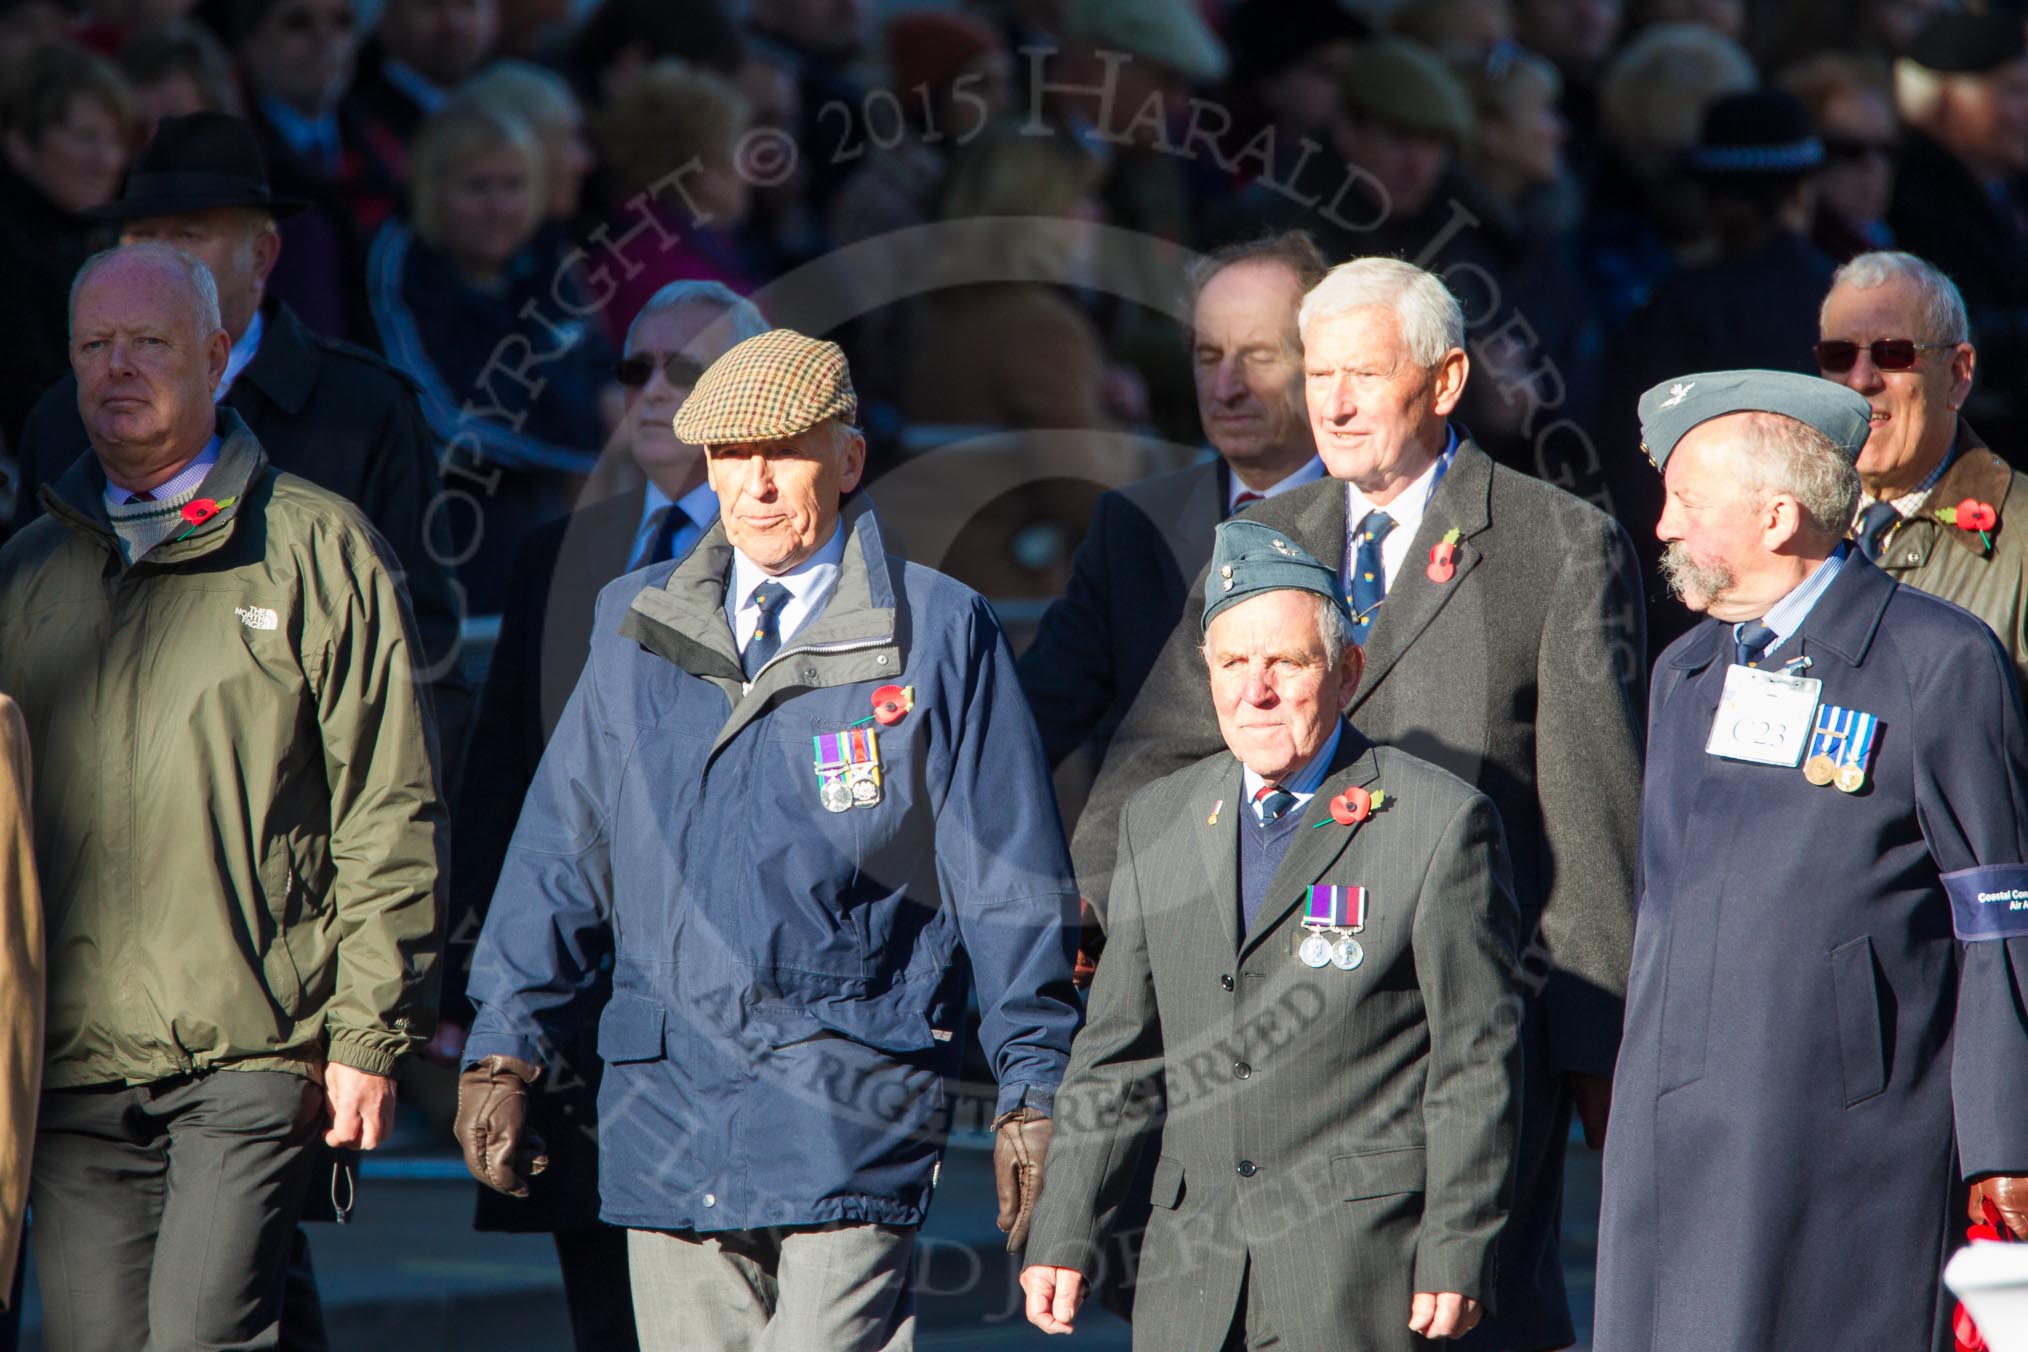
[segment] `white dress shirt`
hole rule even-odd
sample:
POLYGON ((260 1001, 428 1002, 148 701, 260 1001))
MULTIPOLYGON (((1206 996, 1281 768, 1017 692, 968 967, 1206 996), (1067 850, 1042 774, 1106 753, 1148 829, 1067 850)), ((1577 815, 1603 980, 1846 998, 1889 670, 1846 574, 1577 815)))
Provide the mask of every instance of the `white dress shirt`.
MULTIPOLYGON (((1380 542, 1386 589, 1391 592, 1396 578, 1407 557, 1436 486, 1454 458, 1460 441, 1452 428, 1445 451, 1383 509, 1395 522, 1394 529, 1380 542)), ((1348 541, 1340 573, 1348 575, 1355 552, 1350 539, 1367 515, 1377 508, 1356 485, 1346 482, 1348 508, 1346 522, 1348 541)))
POLYGON ((662 509, 672 507, 687 520, 678 527, 672 540, 671 557, 680 560, 716 520, 718 512, 717 497, 706 481, 673 501, 651 480, 646 486, 646 499, 629 554, 630 569, 644 566, 648 561, 644 556, 662 527, 662 509))
MULTIPOLYGON (((1342 717, 1336 723, 1328 740, 1315 756, 1299 771, 1281 781, 1280 787, 1293 795, 1296 801, 1287 812, 1299 814, 1321 786, 1341 737, 1344 726, 1342 717)), ((1243 766, 1242 784, 1248 808, 1255 813, 1257 822, 1261 820, 1260 791, 1268 782, 1249 767, 1243 766)))
MULTIPOLYGON (((835 527, 829 540, 796 569, 771 578, 789 590, 790 598, 779 611, 778 626, 784 648, 810 616, 819 611, 836 584, 846 542, 842 522, 835 527)), ((743 653, 758 623, 759 611, 751 595, 770 576, 735 546, 731 578, 726 601, 727 616, 739 650, 743 653)))
POLYGON ((1243 493, 1256 493, 1262 500, 1271 499, 1293 489, 1321 479, 1324 474, 1324 467, 1320 457, 1314 455, 1294 472, 1265 489, 1251 489, 1234 473, 1228 473, 1226 512, 1228 516, 1238 509, 1237 500, 1243 493))
POLYGON ((214 402, 223 402, 237 376, 248 366, 257 354, 264 331, 264 318, 257 308, 247 330, 231 348, 226 369, 214 394, 214 402))
MULTIPOLYGON (((220 456, 222 442, 215 434, 200 453, 173 477, 149 490, 152 501, 166 502, 195 492, 220 456)), ((121 506, 133 501, 136 493, 109 483, 104 490, 104 498, 108 506, 121 506)))

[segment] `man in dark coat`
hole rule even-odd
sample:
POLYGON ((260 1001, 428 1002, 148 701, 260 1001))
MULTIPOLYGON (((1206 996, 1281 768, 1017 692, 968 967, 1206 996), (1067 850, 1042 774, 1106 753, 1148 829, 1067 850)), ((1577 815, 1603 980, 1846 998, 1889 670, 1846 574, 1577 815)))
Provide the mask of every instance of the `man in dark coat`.
POLYGON ((1672 588, 1707 620, 1666 650, 1654 677, 1642 834, 1639 928, 1606 1155, 1594 1345, 1601 1352, 1950 1347, 1950 1303, 1939 1274, 1964 1227, 1967 1181, 2017 1215, 2028 1175, 2028 1029, 2019 1000, 2028 943, 2028 736, 2010 662, 1992 632, 1972 615, 1882 574, 1846 542, 1871 415, 1866 398, 1833 383, 1785 372, 1733 371, 1679 376, 1641 396, 1644 442, 1666 481, 1662 536, 1672 588))
MULTIPOLYGON (((703 451, 677 440, 672 423, 700 372, 728 347, 769 327, 757 308, 717 282, 686 280, 664 286, 632 321, 618 374, 628 393, 621 434, 647 485, 598 502, 536 530, 517 555, 471 741, 468 780, 455 811, 448 958, 459 978, 446 984, 443 1020, 463 1030, 473 1019, 463 982, 528 789, 591 646, 597 597, 608 583, 633 569, 684 557, 716 520, 717 502, 706 479, 703 451)), ((477 1229, 553 1233, 577 1346, 584 1352, 623 1352, 634 1345, 633 1311, 627 1282, 625 1233, 598 1220, 596 1096, 601 1075, 593 1028, 588 1023, 531 1097, 531 1126, 549 1143, 550 1168, 531 1182, 526 1199, 478 1188, 477 1229)))
MULTIPOLYGON (((455 664, 463 604, 445 564, 450 555, 435 448, 411 385, 375 355, 309 331, 284 303, 266 302, 265 287, 281 250, 274 218, 294 208, 270 193, 259 152, 245 123, 224 113, 165 119, 118 200, 92 213, 120 225, 123 240, 160 239, 207 263, 219 288, 221 314, 234 349, 217 400, 239 412, 278 470, 293 473, 354 503, 392 548, 405 581, 423 651, 446 764, 455 783, 471 696, 455 664)), ((43 512, 38 492, 89 450, 78 409, 76 378, 66 375, 34 405, 19 450, 22 480, 14 524, 18 530, 43 512)))
POLYGON ((521 1191, 541 1149, 526 1133, 526 1091, 585 1022, 598 1022, 601 1218, 626 1228, 637 1332, 650 1352, 777 1345, 857 1352, 910 1346, 912 1257, 949 1122, 949 1082, 961 1065, 968 990, 976 987, 982 1046, 998 1083, 995 1170, 1010 1245, 1024 1242, 1079 1007, 1071 984, 1073 888, 1045 763, 1002 636, 983 599, 941 575, 888 555, 871 508, 842 502, 864 469, 843 350, 785 329, 737 344, 704 373, 675 423, 678 437, 706 448, 721 519, 685 557, 619 580, 601 593, 587 668, 542 759, 482 932, 468 993, 479 1010, 466 1050, 456 1130, 473 1175, 502 1191, 521 1191), (586 996, 609 953, 613 996, 597 1011, 586 996))
POLYGON ((1514 1171, 1520 1056, 1513 1010, 1516 912, 1497 812, 1483 793, 1407 753, 1373 745, 1341 717, 1358 681, 1362 658, 1336 575, 1266 524, 1240 518, 1219 525, 1202 615, 1210 692, 1227 748, 1141 791, 1129 806, 1110 914, 1114 929, 1061 1097, 1061 1121, 1022 1277, 1028 1318, 1046 1332, 1070 1332, 1079 1296, 1099 1261, 1100 1215, 1129 1184, 1137 1151, 1160 1151, 1145 1191, 1153 1206, 1133 1319, 1135 1346, 1150 1352, 1205 1352, 1271 1345, 1289 1352, 1408 1351, 1471 1329, 1492 1291, 1495 1239, 1505 1219, 1514 1171), (1161 1119, 1136 1111, 1142 1084, 1153 1077, 1165 1087, 1161 1119))
MULTIPOLYGON (((1610 517, 1568 494, 1499 466, 1447 423, 1467 377, 1461 308, 1433 275, 1396 260, 1368 258, 1339 266, 1303 303, 1308 408, 1320 455, 1335 478, 1253 508, 1250 517, 1285 530, 1294 543, 1338 565, 1360 625, 1367 666, 1348 715, 1374 742, 1412 752, 1477 785, 1498 806, 1510 841, 1521 924, 1524 1071, 1518 1196, 1502 1244, 1494 1313, 1473 1337, 1491 1349, 1560 1348, 1573 1339, 1559 1258, 1562 1162, 1574 1103, 1592 1143, 1602 1140, 1631 942, 1643 634, 1631 545, 1610 517)), ((1076 834, 1078 877, 1096 904, 1114 864, 1121 804, 1142 786, 1216 751, 1222 742, 1203 681, 1194 596, 1114 741, 1076 834)))
POLYGON ((1208 556, 1214 527, 1232 513, 1323 477, 1303 407, 1300 336, 1294 323, 1301 296, 1323 278, 1326 264, 1306 234, 1293 232, 1219 250, 1193 269, 1193 372, 1203 433, 1217 455, 1211 460, 1110 490, 1099 498, 1064 596, 1050 606, 1018 666, 1052 765, 1096 737, 1101 747, 1125 713, 1183 609, 1189 587, 1208 556))

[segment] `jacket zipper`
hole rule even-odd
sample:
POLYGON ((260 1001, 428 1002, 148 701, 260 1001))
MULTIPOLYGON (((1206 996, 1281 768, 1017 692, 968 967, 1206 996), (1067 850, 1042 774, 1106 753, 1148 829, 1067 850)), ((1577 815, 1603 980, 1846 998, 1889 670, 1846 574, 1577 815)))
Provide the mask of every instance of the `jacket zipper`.
POLYGON ((887 637, 824 645, 784 649, 771 658, 746 684, 749 688, 758 682, 761 676, 776 663, 790 657, 812 655, 830 655, 883 646, 891 641, 887 637))

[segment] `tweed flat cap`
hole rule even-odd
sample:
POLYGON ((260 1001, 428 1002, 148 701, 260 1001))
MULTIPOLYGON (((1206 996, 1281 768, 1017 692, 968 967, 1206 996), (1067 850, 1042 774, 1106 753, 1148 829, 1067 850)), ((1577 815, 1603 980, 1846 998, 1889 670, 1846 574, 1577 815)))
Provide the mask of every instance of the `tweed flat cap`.
POLYGON ((1827 436, 1846 460, 1855 462, 1868 437, 1871 411, 1868 400, 1845 386, 1817 377, 1792 372, 1750 369, 1690 374, 1652 387, 1638 399, 1643 449, 1659 471, 1684 435, 1700 424, 1736 412, 1766 412, 1792 417, 1827 436))
POLYGON ((1224 609, 1262 593, 1279 590, 1304 590, 1323 597, 1345 614, 1347 609, 1336 574, 1280 531, 1242 516, 1222 521, 1216 529, 1210 569, 1206 578, 1202 630, 1207 632, 1212 619, 1224 609))
POLYGON ((696 447, 776 440, 794 436, 834 417, 850 424, 857 419, 857 403, 845 354, 837 344, 784 329, 773 329, 735 344, 707 368, 674 419, 676 437, 696 447))

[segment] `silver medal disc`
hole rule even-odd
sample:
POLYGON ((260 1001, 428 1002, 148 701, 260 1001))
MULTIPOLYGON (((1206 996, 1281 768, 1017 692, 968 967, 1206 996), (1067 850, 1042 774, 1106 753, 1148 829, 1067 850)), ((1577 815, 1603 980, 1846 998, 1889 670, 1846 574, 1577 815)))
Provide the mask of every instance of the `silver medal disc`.
POLYGON ((1347 935, 1340 937, 1332 947, 1329 956, 1331 963, 1341 970, 1348 971, 1354 970, 1363 962, 1364 956, 1363 948, 1355 938, 1347 935))
POLYGON ((1301 961, 1311 968, 1322 968, 1330 963, 1332 956, 1332 947, 1330 941, 1320 934, 1313 933, 1304 939, 1299 947, 1298 954, 1301 961))
POLYGON ((880 785, 871 777, 855 779, 851 784, 850 797, 860 805, 870 805, 878 801, 880 785))
POLYGON ((841 779, 831 778, 822 781, 820 795, 821 804, 828 810, 835 813, 847 811, 852 805, 852 794, 841 779))

